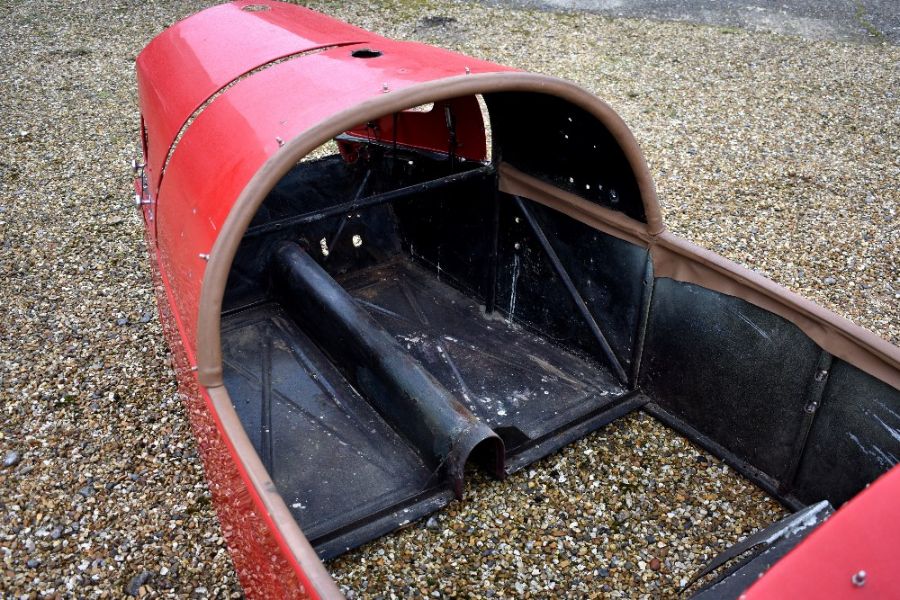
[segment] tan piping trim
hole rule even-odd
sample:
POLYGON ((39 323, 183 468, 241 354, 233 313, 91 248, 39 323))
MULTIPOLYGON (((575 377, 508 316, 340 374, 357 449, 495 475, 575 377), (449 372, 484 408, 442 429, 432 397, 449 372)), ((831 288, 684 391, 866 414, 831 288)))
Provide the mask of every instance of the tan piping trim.
POLYGON ((547 76, 515 72, 464 75, 425 83, 372 98, 351 109, 345 110, 309 129, 280 148, 257 172, 236 200, 212 248, 202 284, 197 327, 198 382, 207 388, 227 434, 235 447, 253 484, 296 559, 322 598, 340 597, 340 593, 272 484, 269 476, 239 421, 222 381, 220 326, 221 308, 228 273, 243 235, 268 192, 297 162, 325 142, 363 122, 426 103, 471 95, 515 91, 544 93, 566 100, 592 114, 605 125, 620 145, 636 177, 648 222, 648 231, 662 232, 663 226, 654 185, 640 148, 625 124, 608 105, 595 96, 571 83, 547 76))
POLYGON ((667 232, 662 232, 651 247, 655 276, 696 284, 715 291, 740 298, 782 317, 794 324, 826 351, 894 387, 900 390, 900 349, 859 326, 763 277, 712 252, 694 245, 667 232))
POLYGON ((526 174, 506 163, 502 163, 498 166, 500 191, 529 199, 552 208, 600 231, 642 247, 648 247, 653 236, 648 232, 648 226, 621 213, 601 206, 532 176, 526 174))
POLYGON ((301 566, 310 583, 322 599, 344 598, 331 576, 300 529, 274 484, 249 439, 232 404, 231 400, 224 386, 207 389, 226 435, 241 459, 252 484, 262 500, 264 507, 277 524, 280 535, 286 543, 295 559, 301 566))
POLYGON ((654 186, 647 165, 636 141, 621 118, 605 103, 595 96, 571 83, 548 76, 516 72, 467 75, 429 82, 374 97, 323 121, 291 140, 268 159, 237 198, 213 246, 202 284, 197 330, 198 381, 205 387, 222 386, 220 323, 221 305, 228 273, 242 236, 266 195, 283 176, 301 159, 323 143, 361 123, 395 112, 430 102, 471 95, 498 92, 538 92, 558 97, 580 107, 596 117, 609 130, 621 147, 637 180, 644 206, 648 230, 652 234, 662 231, 663 226, 654 186))

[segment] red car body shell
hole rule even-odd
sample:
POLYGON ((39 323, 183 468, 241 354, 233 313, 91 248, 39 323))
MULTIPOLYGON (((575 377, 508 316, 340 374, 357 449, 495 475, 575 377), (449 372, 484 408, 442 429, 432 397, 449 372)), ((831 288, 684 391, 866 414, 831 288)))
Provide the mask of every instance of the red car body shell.
MULTIPOLYGON (((163 31, 138 55, 137 68, 145 167, 135 188, 142 205, 161 315, 219 516, 241 582, 249 598, 319 597, 320 593, 289 548, 222 424, 211 396, 198 380, 196 370, 198 310, 208 255, 239 194, 285 143, 338 113, 354 109, 381 95, 436 80, 512 69, 429 46, 389 40, 301 7, 265 1, 227 3, 193 15, 163 31), (376 58, 354 57, 357 49, 379 52, 376 58)), ((900 471, 895 469, 821 527, 747 592, 752 598, 849 595, 867 597, 898 590, 896 560, 892 540, 900 539, 900 471), (871 586, 849 587, 851 574, 862 568, 873 575, 871 586)), ((443 130, 439 110, 428 113, 404 113, 405 122, 383 121, 382 127, 404 143, 428 149, 433 131, 443 130)), ((484 131, 480 119, 464 119, 477 125, 459 131, 459 156, 480 161, 485 155, 484 131)), ((457 100, 457 111, 479 111, 474 98, 457 100)), ((360 137, 368 134, 365 122, 349 132, 360 137)))

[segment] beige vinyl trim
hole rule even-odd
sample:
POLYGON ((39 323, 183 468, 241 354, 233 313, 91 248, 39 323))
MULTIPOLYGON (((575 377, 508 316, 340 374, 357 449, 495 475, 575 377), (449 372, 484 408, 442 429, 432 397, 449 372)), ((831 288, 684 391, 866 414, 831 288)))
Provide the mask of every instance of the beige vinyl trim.
POLYGON ((340 112, 286 143, 257 172, 236 200, 211 250, 202 285, 197 326, 197 375, 199 383, 206 387, 225 431, 239 455, 252 483, 295 558, 322 598, 341 598, 340 592, 302 532, 279 494, 240 422, 227 391, 223 385, 220 328, 221 309, 228 274, 243 235, 267 194, 284 175, 305 156, 321 145, 362 122, 430 102, 471 95, 515 91, 544 93, 564 99, 592 114, 607 127, 622 149, 636 177, 644 206, 648 231, 661 233, 663 226, 654 185, 642 153, 632 134, 620 117, 605 103, 592 94, 568 82, 548 76, 516 72, 504 72, 461 76, 426 83, 375 97, 351 109, 340 112))
POLYGON ((871 375, 900 390, 900 349, 865 329, 761 276, 710 251, 699 247, 668 232, 662 232, 651 247, 655 276, 696 284, 715 291, 740 298, 782 317, 794 324, 826 351, 871 375))

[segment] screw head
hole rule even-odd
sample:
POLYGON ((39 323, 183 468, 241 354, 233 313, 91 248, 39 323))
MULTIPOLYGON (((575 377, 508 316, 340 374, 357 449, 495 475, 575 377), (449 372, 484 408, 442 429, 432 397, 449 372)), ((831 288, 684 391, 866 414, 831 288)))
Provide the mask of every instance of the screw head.
POLYGON ((860 570, 852 576, 851 580, 854 586, 861 587, 865 585, 867 578, 867 574, 865 570, 860 570))

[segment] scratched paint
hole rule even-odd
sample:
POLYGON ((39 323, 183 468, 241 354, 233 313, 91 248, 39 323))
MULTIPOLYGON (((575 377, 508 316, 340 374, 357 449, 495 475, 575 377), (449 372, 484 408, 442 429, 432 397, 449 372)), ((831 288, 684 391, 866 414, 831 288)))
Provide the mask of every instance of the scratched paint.
POLYGON ((517 283, 520 272, 520 263, 518 254, 513 255, 513 268, 511 286, 511 291, 508 314, 509 321, 512 321, 515 312, 517 296, 517 283))

